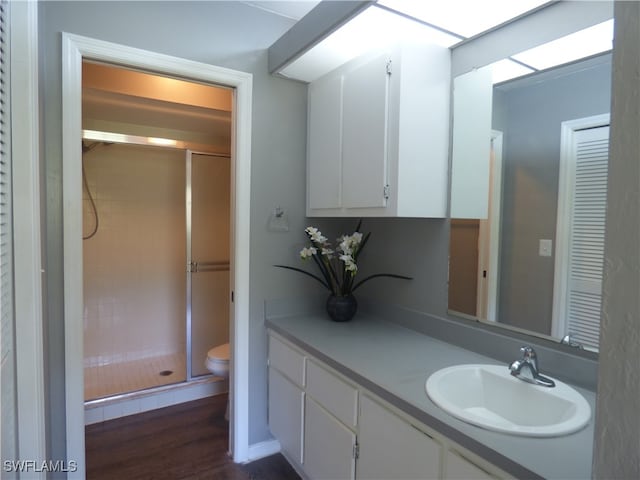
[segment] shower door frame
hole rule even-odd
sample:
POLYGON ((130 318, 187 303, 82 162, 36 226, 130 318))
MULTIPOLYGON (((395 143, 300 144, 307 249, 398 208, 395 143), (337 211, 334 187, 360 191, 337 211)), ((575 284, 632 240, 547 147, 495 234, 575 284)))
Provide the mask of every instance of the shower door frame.
POLYGON ((230 314, 230 341, 233 360, 230 366, 230 429, 229 448, 236 463, 244 462, 250 459, 252 447, 249 443, 249 361, 250 246, 251 186, 252 74, 105 41, 62 32, 62 119, 65 126, 62 130, 63 187, 64 319, 66 453, 68 458, 77 461, 78 469, 75 474, 81 479, 85 476, 83 352, 82 234, 81 150, 82 114, 81 100, 82 84, 82 60, 87 59, 232 88, 234 93, 232 119, 232 188, 231 209, 233 216, 231 227, 230 288, 235 293, 230 314))
MULTIPOLYGON (((186 360, 186 382, 191 381, 194 377, 192 370, 193 358, 192 345, 192 274, 198 272, 198 262, 193 262, 192 241, 192 232, 193 228, 192 215, 192 157, 194 154, 199 155, 204 155, 212 157, 230 159, 229 155, 186 149, 185 154, 186 177, 185 194, 186 253, 186 360)), ((226 269, 229 270, 228 264, 226 269)), ((199 375, 196 377, 203 377, 199 375)))

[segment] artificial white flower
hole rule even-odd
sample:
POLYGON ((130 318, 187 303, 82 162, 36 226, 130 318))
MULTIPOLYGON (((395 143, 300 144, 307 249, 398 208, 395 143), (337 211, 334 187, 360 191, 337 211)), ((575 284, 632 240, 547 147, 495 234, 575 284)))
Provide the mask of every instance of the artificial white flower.
POLYGON ((306 259, 311 257, 317 253, 317 249, 313 247, 304 247, 300 252, 300 256, 302 259, 306 259))
POLYGON ((345 262, 345 269, 348 271, 352 272, 356 272, 357 270, 357 266, 353 259, 353 257, 349 254, 344 254, 339 257, 341 261, 345 262))
POLYGON ((352 253, 349 238, 349 237, 344 236, 346 237, 342 237, 342 239, 340 242, 339 246, 339 250, 343 252, 344 254, 349 255, 352 253))
POLYGON ((338 238, 335 244, 331 244, 317 228, 310 226, 305 229, 306 236, 311 240, 311 244, 300 251, 300 256, 304 261, 313 256, 321 275, 316 275, 305 270, 283 265, 275 265, 279 267, 298 271, 317 280, 334 295, 341 296, 349 295, 362 284, 373 278, 382 277, 388 277, 410 279, 400 275, 385 273, 370 275, 356 283, 354 281, 358 271, 356 260, 363 247, 363 240, 367 239, 370 234, 364 235, 358 231, 348 235, 343 235, 338 238))
POLYGON ((312 241, 319 244, 324 244, 328 241, 327 237, 323 236, 322 234, 317 228, 313 227, 308 227, 304 230, 309 236, 312 241))

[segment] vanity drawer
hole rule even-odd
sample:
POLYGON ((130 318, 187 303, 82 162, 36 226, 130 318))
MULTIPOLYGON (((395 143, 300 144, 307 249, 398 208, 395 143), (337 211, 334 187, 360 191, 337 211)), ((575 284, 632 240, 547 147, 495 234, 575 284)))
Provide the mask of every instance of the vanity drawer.
POLYGON ((306 374, 307 385, 306 392, 311 396, 328 411, 343 423, 343 424, 352 428, 356 426, 357 422, 357 407, 358 393, 357 389, 334 374, 323 368, 312 360, 307 362, 307 376, 306 374))
POLYGON ((291 347, 282 341, 270 334, 269 339, 269 366, 276 369, 295 384, 301 387, 305 386, 305 356, 297 350, 291 347))

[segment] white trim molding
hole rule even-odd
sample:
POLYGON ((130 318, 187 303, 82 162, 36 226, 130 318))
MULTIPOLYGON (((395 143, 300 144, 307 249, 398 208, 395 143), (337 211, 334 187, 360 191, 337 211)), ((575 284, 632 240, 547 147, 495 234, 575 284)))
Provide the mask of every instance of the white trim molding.
POLYGON ((250 462, 262 458, 281 452, 281 443, 277 440, 273 439, 249 445, 248 454, 246 462, 250 462))
MULTIPOLYGON (((230 448, 235 462, 245 462, 249 457, 249 401, 249 314, 250 230, 251 145, 252 89, 253 78, 251 74, 85 37, 62 33, 63 66, 62 70, 63 133, 63 189, 65 344, 67 457, 75 460, 84 468, 84 413, 83 399, 82 270, 81 210, 82 206, 81 185, 81 108, 82 62, 83 58, 234 88, 234 98, 232 142, 232 206, 233 211, 231 269, 231 287, 235 299, 231 307, 231 338, 232 352, 230 384, 231 394, 230 448)), ((80 479, 85 473, 79 469, 76 474, 80 479)))
POLYGON ((569 273, 569 260, 570 238, 569 233, 573 192, 573 178, 575 174, 575 163, 573 146, 575 133, 580 130, 606 126, 610 125, 610 114, 603 114, 561 122, 560 162, 558 188, 558 200, 555 244, 554 289, 552 315, 552 322, 551 335, 555 338, 563 338, 567 333, 565 310, 568 292, 566 279, 569 273))
MULTIPOLYGON (((10 2, 10 73, 12 114, 11 119, 14 270, 14 284, 16 356, 18 435, 18 451, 21 460, 46 461, 46 437, 44 371, 44 347, 43 324, 41 225, 40 202, 39 135, 38 64, 38 12, 37 1, 10 2)), ((44 472, 32 472, 34 478, 45 478, 44 472)))

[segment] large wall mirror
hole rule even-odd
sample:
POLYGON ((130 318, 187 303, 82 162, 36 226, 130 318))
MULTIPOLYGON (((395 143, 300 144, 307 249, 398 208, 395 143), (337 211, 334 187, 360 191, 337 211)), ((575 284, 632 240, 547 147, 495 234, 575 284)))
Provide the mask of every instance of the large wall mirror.
MULTIPOLYGON (((454 79, 449 304, 449 313, 519 329, 533 334, 561 339, 571 333, 571 342, 597 352, 599 331, 603 265, 611 85, 611 45, 613 29, 612 21, 595 23, 591 30, 608 39, 608 46, 583 49, 572 57, 551 60, 552 53, 568 54, 569 47, 558 44, 540 47, 536 58, 532 50, 509 56, 510 72, 504 73, 505 62, 498 62, 463 73, 454 79)), ((587 37, 580 37, 573 44, 584 47, 587 37)))

